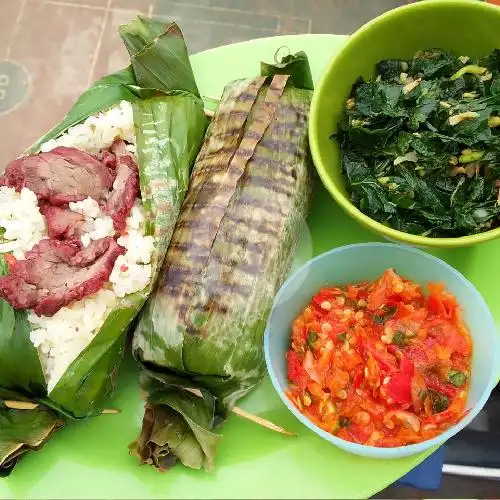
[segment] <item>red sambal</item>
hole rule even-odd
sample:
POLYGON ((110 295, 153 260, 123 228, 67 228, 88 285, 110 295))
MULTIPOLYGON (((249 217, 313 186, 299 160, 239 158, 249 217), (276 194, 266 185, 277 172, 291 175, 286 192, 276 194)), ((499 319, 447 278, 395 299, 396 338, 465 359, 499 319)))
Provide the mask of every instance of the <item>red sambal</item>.
POLYGON ((319 427, 345 440, 378 447, 394 447, 417 443, 435 437, 460 420, 465 414, 473 343, 461 317, 460 307, 455 298, 440 284, 430 282, 428 297, 424 296, 419 285, 402 278, 390 268, 377 281, 338 288, 322 288, 312 301, 293 322, 291 347, 287 354, 288 376, 291 383, 288 395, 300 411, 319 427))

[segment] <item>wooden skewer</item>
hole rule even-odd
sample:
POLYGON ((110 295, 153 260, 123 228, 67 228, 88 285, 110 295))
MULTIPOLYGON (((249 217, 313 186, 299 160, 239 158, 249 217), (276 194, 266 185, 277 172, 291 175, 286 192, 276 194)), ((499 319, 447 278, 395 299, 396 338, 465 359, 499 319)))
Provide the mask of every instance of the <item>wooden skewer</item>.
MULTIPOLYGON (((40 405, 36 403, 30 402, 19 401, 11 400, 4 400, 4 403, 7 408, 18 410, 33 410, 39 407, 40 405)), ((116 409, 108 408, 102 410, 101 414, 116 414, 120 413, 120 410, 116 409)))
MULTIPOLYGON (((262 418, 258 416, 252 414, 240 408, 235 406, 231 411, 235 414, 239 416, 255 423, 261 426, 271 430, 278 433, 289 436, 296 436, 297 434, 293 432, 287 430, 279 426, 268 420, 262 418)), ((186 390, 194 394, 199 397, 202 397, 202 393, 197 389, 191 389, 187 388, 186 390)))
POLYGON ((109 408, 105 408, 107 409, 103 409, 101 413, 102 415, 109 414, 117 414, 121 413, 121 410, 117 409, 109 408))
POLYGON ((4 403, 7 408, 19 410, 31 410, 36 409, 39 405, 35 403, 29 402, 19 401, 9 400, 5 400, 4 403))
POLYGON ((238 407, 233 407, 232 412, 241 417, 251 421, 259 425, 284 435, 291 436, 297 436, 297 434, 293 432, 287 430, 279 426, 268 420, 262 418, 256 415, 254 415, 238 407))

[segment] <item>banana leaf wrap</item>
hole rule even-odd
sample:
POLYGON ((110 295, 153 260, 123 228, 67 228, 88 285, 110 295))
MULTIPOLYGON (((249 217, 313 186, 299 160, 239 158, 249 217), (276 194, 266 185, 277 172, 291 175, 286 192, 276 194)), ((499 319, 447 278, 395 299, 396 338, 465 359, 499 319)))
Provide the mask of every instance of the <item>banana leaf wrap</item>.
MULTIPOLYGON (((106 399, 114 388, 118 369, 123 357, 127 331, 152 290, 166 253, 189 181, 190 171, 202 143, 208 123, 204 113, 203 104, 198 91, 181 31, 174 22, 168 25, 141 17, 120 28, 120 35, 130 54, 131 64, 128 68, 99 80, 82 95, 62 121, 33 145, 26 153, 37 153, 44 142, 57 137, 89 116, 118 104, 123 100, 132 101, 133 109, 141 196, 146 217, 145 232, 155 238, 152 259, 152 277, 146 289, 120 299, 90 343, 71 364, 49 394, 37 350, 30 341, 30 327, 26 311, 15 310, 6 302, 0 299, 0 475, 7 475, 24 452, 40 448, 55 430, 61 427, 67 418, 78 419, 100 414, 106 399), (25 402, 37 407, 21 410, 7 406, 11 400, 25 402)), ((7 274, 7 266, 0 254, 0 274, 7 274)))
POLYGON ((168 468, 178 460, 188 467, 212 469, 214 464, 215 446, 212 431, 241 397, 248 393, 261 379, 265 372, 262 338, 275 294, 289 272, 302 225, 307 215, 312 189, 312 171, 308 148, 307 120, 312 94, 312 83, 308 61, 304 53, 299 53, 276 65, 262 64, 262 77, 232 82, 226 87, 194 167, 190 184, 155 291, 143 309, 133 337, 133 352, 143 369, 143 388, 149 393, 141 436, 129 448, 141 461, 162 469, 168 468), (186 443, 198 442, 190 447, 191 453, 178 453, 177 433, 181 428, 184 435, 189 426, 194 430, 186 435, 186 443), (179 398, 187 399, 186 389, 198 389, 198 397, 189 394, 191 414, 188 418, 178 410, 179 398), (193 429, 189 419, 210 433, 204 436, 193 429), (204 414, 203 419, 194 419, 195 414, 204 414), (303 87, 293 86, 291 82, 301 83, 303 87))

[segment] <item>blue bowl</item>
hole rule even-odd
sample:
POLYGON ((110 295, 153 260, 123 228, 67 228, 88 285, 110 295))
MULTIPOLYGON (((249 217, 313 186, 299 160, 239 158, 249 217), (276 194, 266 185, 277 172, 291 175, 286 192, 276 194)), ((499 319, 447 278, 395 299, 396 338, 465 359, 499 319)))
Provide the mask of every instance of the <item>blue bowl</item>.
POLYGON ((497 382, 500 361, 499 352, 500 345, 494 320, 483 298, 473 285, 459 272, 440 259, 411 247, 381 243, 368 243, 344 246, 319 255, 306 263, 287 280, 276 296, 266 329, 264 344, 267 368, 274 386, 283 401, 292 413, 309 429, 336 446, 353 454, 374 458, 392 459, 418 454, 443 443, 470 423, 484 406, 497 382), (424 290, 430 281, 443 282, 448 290, 456 297, 463 310, 463 317, 472 337, 474 345, 471 372, 471 383, 467 404, 470 411, 460 422, 435 438, 416 444, 393 448, 384 448, 362 445, 346 441, 329 434, 315 425, 297 409, 284 393, 288 387, 286 353, 289 347, 292 321, 310 301, 312 297, 322 286, 339 285, 375 279, 387 268, 394 268, 398 274, 420 284, 424 290))

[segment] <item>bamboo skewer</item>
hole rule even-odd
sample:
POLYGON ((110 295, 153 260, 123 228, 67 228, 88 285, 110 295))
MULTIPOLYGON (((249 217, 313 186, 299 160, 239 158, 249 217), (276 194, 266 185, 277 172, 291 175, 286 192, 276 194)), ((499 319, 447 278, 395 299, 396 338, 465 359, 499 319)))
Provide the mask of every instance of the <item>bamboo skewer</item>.
POLYGON ((111 408, 107 408, 102 410, 101 415, 110 414, 118 414, 122 412, 118 409, 111 408))
MULTIPOLYGON (((5 406, 10 409, 21 410, 27 410, 25 411, 33 410, 39 407, 41 405, 36 403, 24 401, 8 400, 3 400, 5 406)), ((120 410, 111 408, 106 408, 108 409, 103 409, 101 413, 102 415, 107 414, 116 414, 120 413, 120 410)))
MULTIPOLYGON (((268 429, 281 434, 289 436, 296 436, 296 433, 287 430, 279 426, 268 420, 262 418, 256 415, 254 415, 240 408, 235 406, 231 411, 235 414, 268 429)), ((201 392, 197 389, 191 389, 187 388, 186 390, 194 394, 199 397, 203 397, 201 392)))
POLYGON ((20 401, 8 400, 4 400, 4 403, 7 408, 19 410, 31 410, 35 409, 40 405, 35 403, 29 402, 20 401))
POLYGON ((235 406, 231 411, 237 415, 248 420, 273 431, 285 435, 294 437, 298 435, 293 432, 287 430, 279 426, 268 420, 262 418, 256 415, 254 415, 240 408, 235 406))

